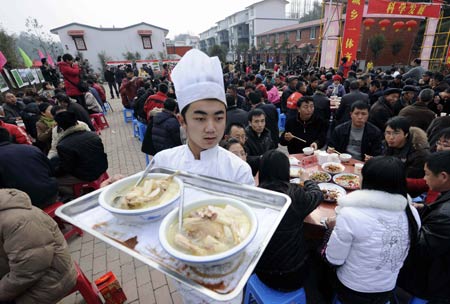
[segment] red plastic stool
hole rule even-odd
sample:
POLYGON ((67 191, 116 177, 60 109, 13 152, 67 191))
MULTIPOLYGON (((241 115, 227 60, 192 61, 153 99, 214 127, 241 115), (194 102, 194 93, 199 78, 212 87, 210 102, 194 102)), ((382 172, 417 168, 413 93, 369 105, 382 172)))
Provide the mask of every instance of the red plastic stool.
POLYGON ((74 265, 77 272, 77 279, 75 287, 72 290, 68 295, 69 295, 77 291, 79 291, 82 296, 87 304, 102 304, 102 302, 99 296, 98 297, 98 292, 96 288, 93 287, 93 285, 87 278, 80 268, 77 263, 74 262, 74 265))
POLYGON ((97 124, 95 118, 91 117, 90 118, 91 122, 97 135, 101 135, 101 130, 97 124))
MULTIPOLYGON (((43 211, 48 214, 51 218, 55 220, 60 228, 64 229, 65 225, 66 224, 70 224, 64 221, 56 216, 55 212, 57 208, 63 205, 63 203, 59 202, 55 202, 55 203, 45 208, 44 209, 43 211)), ((73 225, 72 224, 72 229, 71 229, 63 235, 66 240, 68 239, 73 235, 78 234, 76 235, 82 236, 83 234, 83 230, 73 225)))
POLYGON ((109 126, 109 125, 104 114, 102 113, 95 113, 97 114, 92 114, 91 113, 90 118, 94 118, 96 123, 99 128, 100 129, 102 130, 109 126))
POLYGON ((81 196, 82 190, 91 189, 96 190, 100 188, 100 184, 105 180, 109 178, 109 175, 105 171, 97 180, 90 182, 86 182, 75 184, 73 186, 73 191, 76 198, 81 196))

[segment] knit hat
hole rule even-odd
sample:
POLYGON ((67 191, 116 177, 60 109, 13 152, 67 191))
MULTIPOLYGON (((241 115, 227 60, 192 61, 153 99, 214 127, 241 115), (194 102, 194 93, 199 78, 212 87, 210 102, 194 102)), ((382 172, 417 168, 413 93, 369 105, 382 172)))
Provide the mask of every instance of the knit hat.
POLYGON ((192 49, 186 53, 172 71, 171 77, 174 84, 180 112, 182 111, 184 107, 196 101, 207 99, 215 99, 222 102, 226 105, 226 101, 223 77, 222 69, 218 57, 210 57, 198 49, 192 49))
POLYGON ((342 82, 342 77, 339 75, 334 75, 332 78, 333 81, 337 81, 342 82))

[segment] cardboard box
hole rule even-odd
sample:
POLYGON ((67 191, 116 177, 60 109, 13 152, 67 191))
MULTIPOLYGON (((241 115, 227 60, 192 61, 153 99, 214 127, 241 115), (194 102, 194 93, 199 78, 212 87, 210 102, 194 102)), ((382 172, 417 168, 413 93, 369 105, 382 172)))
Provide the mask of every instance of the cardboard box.
POLYGON ((116 277, 112 272, 109 272, 104 275, 95 281, 97 287, 104 299, 106 304, 123 304, 127 299, 116 277))

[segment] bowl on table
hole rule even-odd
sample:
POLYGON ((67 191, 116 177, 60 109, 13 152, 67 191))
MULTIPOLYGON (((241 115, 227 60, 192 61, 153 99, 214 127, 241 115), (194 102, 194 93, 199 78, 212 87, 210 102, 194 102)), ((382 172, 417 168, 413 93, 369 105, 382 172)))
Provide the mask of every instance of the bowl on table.
POLYGON ((339 155, 339 159, 343 162, 345 163, 350 161, 352 157, 352 155, 347 153, 342 153, 339 155))
MULTIPOLYGON (((116 199, 122 196, 122 200, 133 189, 135 184, 142 174, 139 173, 120 180, 106 187, 104 191, 102 191, 99 197, 99 204, 117 218, 131 222, 139 222, 144 223, 159 220, 172 210, 177 206, 183 184, 182 180, 173 176, 170 185, 170 190, 164 192, 160 197, 158 204, 152 204, 132 205, 133 210, 127 207, 132 206, 125 203, 119 203, 121 199, 116 199)), ((155 180, 160 180, 168 177, 171 175, 159 173, 149 173, 145 180, 141 182, 140 186, 144 186, 146 181, 155 180)))
POLYGON ((304 154, 304 155, 308 156, 313 154, 314 153, 314 149, 311 147, 306 147, 302 149, 304 154))
MULTIPOLYGON (((231 261, 244 251, 256 235, 258 224, 257 218, 253 210, 246 204, 239 200, 223 197, 214 197, 206 199, 200 200, 190 203, 184 207, 183 218, 183 231, 180 233, 178 229, 178 208, 169 213, 163 220, 159 229, 159 239, 162 246, 169 255, 187 264, 197 266, 213 266, 225 264, 231 261), (242 233, 242 239, 236 244, 228 245, 224 251, 206 253, 188 249, 193 248, 192 243, 196 246, 201 246, 203 241, 199 241, 198 234, 193 240, 188 247, 185 246, 186 242, 186 237, 191 235, 191 231, 187 232, 187 218, 194 219, 198 219, 198 214, 205 215, 211 221, 219 219, 221 215, 208 214, 210 210, 208 206, 215 208, 226 208, 230 207, 234 211, 239 210, 239 218, 246 218, 245 223, 238 221, 234 215, 232 224, 237 225, 239 231, 246 231, 242 233), (180 241, 175 241, 177 237, 181 237, 180 241)), ((213 244, 217 241, 225 242, 217 236, 217 232, 211 231, 210 233, 214 235, 214 239, 211 239, 213 244)), ((206 224, 198 222, 198 229, 208 229, 206 224)), ((195 220, 190 224, 195 226, 195 220)), ((222 229, 225 231, 225 224, 222 229)))

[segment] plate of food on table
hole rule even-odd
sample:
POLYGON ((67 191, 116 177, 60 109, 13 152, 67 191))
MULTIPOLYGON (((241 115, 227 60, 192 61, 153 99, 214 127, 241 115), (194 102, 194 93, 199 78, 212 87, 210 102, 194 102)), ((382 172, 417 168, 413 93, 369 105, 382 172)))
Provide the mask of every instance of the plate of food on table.
POLYGON ((337 185, 341 186, 345 189, 349 190, 353 190, 360 189, 360 180, 358 175, 350 173, 341 173, 334 176, 333 175, 333 180, 337 185))
POLYGON ((325 183, 330 181, 331 180, 331 176, 329 173, 321 171, 317 171, 310 173, 309 178, 309 179, 314 181, 318 183, 325 183))
POLYGON ((338 198, 342 197, 342 196, 346 195, 346 190, 340 186, 335 184, 329 183, 319 183, 318 185, 322 192, 324 197, 325 202, 336 202, 338 198))
POLYGON ((338 174, 344 172, 345 168, 345 166, 339 163, 335 162, 327 162, 321 165, 322 169, 326 172, 333 175, 336 174, 338 174))

